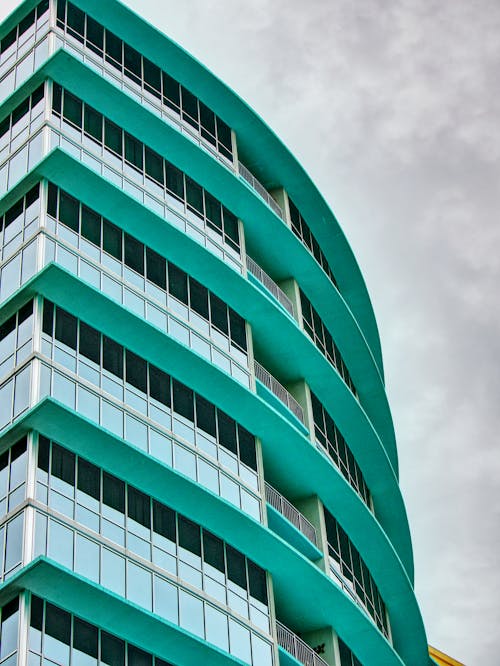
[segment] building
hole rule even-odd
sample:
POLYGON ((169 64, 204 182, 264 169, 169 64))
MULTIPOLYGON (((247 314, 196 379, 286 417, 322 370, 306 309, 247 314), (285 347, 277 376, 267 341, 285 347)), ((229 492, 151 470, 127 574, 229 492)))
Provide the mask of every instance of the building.
POLYGON ((25 0, 0 27, 0 272, 1 614, 0 665, 15 664, 251 665, 420 666, 430 664, 426 636, 413 589, 413 559, 408 524, 398 482, 395 438, 384 386, 382 359, 374 315, 361 273, 336 219, 300 165, 258 117, 238 97, 184 51, 115 0, 25 0))

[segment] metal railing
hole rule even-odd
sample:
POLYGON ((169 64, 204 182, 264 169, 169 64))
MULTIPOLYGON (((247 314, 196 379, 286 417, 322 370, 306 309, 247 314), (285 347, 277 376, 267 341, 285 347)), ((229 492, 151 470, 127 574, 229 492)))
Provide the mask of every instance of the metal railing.
POLYGON ((295 416, 299 419, 301 423, 305 425, 304 415, 302 407, 292 396, 261 364, 254 360, 255 377, 263 384, 282 402, 286 405, 295 416))
POLYGON ((329 666, 324 659, 314 652, 314 650, 295 634, 284 625, 278 621, 276 622, 277 632, 277 638, 278 644, 305 666, 329 666))
POLYGON ((251 257, 247 255, 246 260, 247 268, 250 273, 255 276, 289 313, 294 318, 294 308, 292 302, 281 289, 272 279, 251 257))
POLYGON ((248 168, 243 165, 240 160, 238 163, 238 173, 260 196, 268 205, 282 220, 286 222, 284 211, 282 209, 267 190, 249 170, 248 168))
POLYGON ((317 537, 316 530, 312 524, 307 520, 303 514, 272 486, 266 482, 265 489, 266 501, 289 521, 305 536, 317 547, 317 537))

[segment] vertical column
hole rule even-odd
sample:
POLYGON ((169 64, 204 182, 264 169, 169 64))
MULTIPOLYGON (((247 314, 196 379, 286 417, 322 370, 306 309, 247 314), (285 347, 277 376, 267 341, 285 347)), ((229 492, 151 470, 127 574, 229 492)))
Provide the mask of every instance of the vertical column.
POLYGON ((30 595, 28 591, 25 590, 19 594, 19 613, 18 636, 18 645, 17 666, 28 666, 28 643, 29 635, 30 613, 30 595))

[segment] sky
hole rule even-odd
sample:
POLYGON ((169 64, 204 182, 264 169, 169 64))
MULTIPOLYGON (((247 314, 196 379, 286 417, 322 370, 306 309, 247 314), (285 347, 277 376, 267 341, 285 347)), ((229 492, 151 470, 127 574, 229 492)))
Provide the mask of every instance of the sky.
MULTIPOLYGON (((387 386, 398 442, 401 484, 411 526, 416 568, 416 591, 430 643, 470 666, 493 666, 500 662, 500 503, 499 406, 500 315, 497 286, 500 280, 499 170, 500 160, 500 3, 496 0, 308 0, 183 0, 125 0, 127 4, 192 53, 248 102, 283 140, 312 177, 339 220, 361 266, 372 300, 381 336, 387 386)), ((19 3, 13 0, 0 0, 0 21, 19 3)))

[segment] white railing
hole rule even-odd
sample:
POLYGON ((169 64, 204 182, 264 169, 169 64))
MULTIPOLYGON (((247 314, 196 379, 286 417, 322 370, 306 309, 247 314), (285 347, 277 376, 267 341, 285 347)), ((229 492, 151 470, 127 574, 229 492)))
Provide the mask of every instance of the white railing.
POLYGON ((301 639, 284 625, 277 621, 276 623, 277 631, 277 638, 278 644, 305 666, 328 666, 327 662, 321 657, 308 645, 301 639))
POLYGON ((270 390, 280 401, 284 403, 297 418, 302 423, 305 425, 303 410, 301 406, 292 396, 261 364, 254 360, 255 377, 270 390))
POLYGON ((249 170, 239 160, 238 165, 238 173, 260 196, 268 205, 282 220, 286 222, 284 211, 282 209, 267 190, 249 170))
POLYGON ((247 255, 246 260, 247 268, 250 273, 255 276, 289 313, 294 318, 294 309, 292 301, 288 297, 272 279, 251 257, 247 255))
POLYGON ((316 531, 313 525, 307 520, 303 514, 272 486, 266 482, 265 487, 266 501, 290 522, 305 536, 317 547, 317 538, 316 531))

